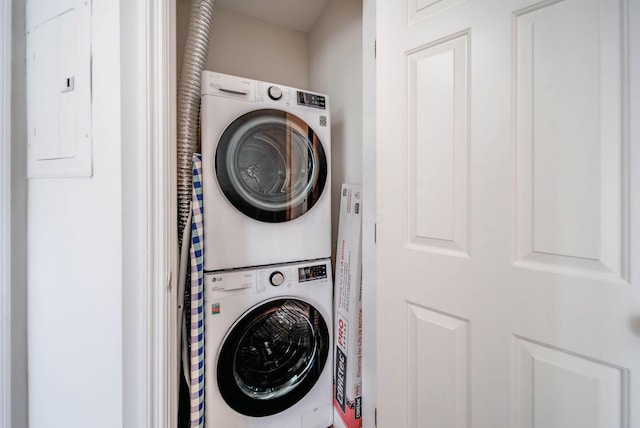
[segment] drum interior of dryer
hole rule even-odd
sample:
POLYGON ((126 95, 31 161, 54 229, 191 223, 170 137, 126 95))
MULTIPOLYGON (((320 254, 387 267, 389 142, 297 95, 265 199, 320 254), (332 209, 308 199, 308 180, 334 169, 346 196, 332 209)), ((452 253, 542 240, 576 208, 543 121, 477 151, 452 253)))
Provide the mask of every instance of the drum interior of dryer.
POLYGON ((273 109, 263 109, 247 113, 234 120, 224 131, 218 143, 215 162, 216 176, 222 192, 233 206, 246 215, 260 221, 273 223, 290 221, 308 212, 322 195, 328 174, 327 160, 322 143, 311 127, 301 119, 293 114, 273 109))
POLYGON ((220 393, 228 405, 241 414, 257 417, 267 416, 278 413, 289 408, 301 399, 311 390, 321 374, 327 361, 330 343, 327 324, 318 310, 308 303, 294 298, 281 298, 262 303, 242 316, 232 327, 225 338, 218 357, 217 370, 217 377, 220 393))

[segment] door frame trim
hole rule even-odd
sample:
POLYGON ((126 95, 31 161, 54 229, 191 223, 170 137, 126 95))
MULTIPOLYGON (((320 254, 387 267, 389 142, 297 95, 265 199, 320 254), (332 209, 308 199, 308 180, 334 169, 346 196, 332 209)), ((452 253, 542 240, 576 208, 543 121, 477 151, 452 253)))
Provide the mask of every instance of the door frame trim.
POLYGON ((0 421, 0 428, 10 428, 12 419, 11 392, 12 381, 11 376, 11 325, 11 245, 11 82, 12 32, 12 2, 8 0, 0 0, 0 27, 2 31, 0 50, 0 154, 0 228, 0 374, 0 421))
POLYGON ((176 0, 120 1, 121 38, 120 42, 121 54, 122 138, 123 257, 123 345, 123 427, 171 428, 177 426, 178 384, 180 346, 178 342, 177 295, 178 262, 176 168, 176 72, 175 19, 176 0))

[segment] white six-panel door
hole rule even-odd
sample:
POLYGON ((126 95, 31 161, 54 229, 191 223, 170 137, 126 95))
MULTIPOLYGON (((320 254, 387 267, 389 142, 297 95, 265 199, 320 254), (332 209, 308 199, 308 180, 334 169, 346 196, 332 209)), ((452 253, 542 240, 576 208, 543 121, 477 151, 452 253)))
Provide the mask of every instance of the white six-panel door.
POLYGON ((640 2, 633 0, 379 0, 377 4, 378 238, 378 427, 487 428, 623 428, 640 426, 640 179, 640 93, 640 2))

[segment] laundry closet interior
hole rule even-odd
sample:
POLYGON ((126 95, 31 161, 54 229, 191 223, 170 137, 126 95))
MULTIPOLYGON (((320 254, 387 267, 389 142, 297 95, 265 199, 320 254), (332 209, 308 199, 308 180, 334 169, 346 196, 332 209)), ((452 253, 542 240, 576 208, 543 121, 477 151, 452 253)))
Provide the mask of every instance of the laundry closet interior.
MULTIPOLYGON (((375 222, 374 206, 375 184, 375 83, 375 40, 373 2, 359 0, 251 1, 216 0, 205 70, 261 81, 327 95, 330 101, 331 141, 331 252, 333 261, 335 256, 341 183, 354 183, 363 184, 363 296, 363 307, 371 313, 364 319, 373 320, 375 316, 375 261, 374 232, 375 222)), ((368 332, 365 323, 364 366, 364 384, 370 387, 363 392, 363 419, 366 427, 373 421, 375 386, 375 331, 371 328, 376 324, 371 320, 368 332)), ((176 0, 176 75, 179 79, 191 6, 190 0, 176 0)))
MULTIPOLYGON (((362 227, 363 277, 362 426, 420 426, 471 425, 484 427, 529 426, 534 417, 544 426, 639 427, 640 353, 640 256, 640 173, 640 80, 640 2, 632 0, 493 1, 253 0, 216 0, 206 69, 326 95, 330 101, 331 141, 332 244, 335 257, 339 187, 345 182, 363 184, 362 227)), ((179 354, 176 109, 176 87, 192 0, 0 0, 0 111, 0 273, 0 427, 175 427, 178 407, 179 354)))

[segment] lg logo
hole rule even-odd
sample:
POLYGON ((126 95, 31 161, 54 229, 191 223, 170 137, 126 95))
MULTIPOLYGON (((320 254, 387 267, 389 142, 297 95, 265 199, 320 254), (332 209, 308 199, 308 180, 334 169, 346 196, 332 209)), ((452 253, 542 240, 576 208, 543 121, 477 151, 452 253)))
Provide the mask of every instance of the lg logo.
POLYGON ((212 282, 218 282, 222 281, 222 277, 212 277, 212 282))

